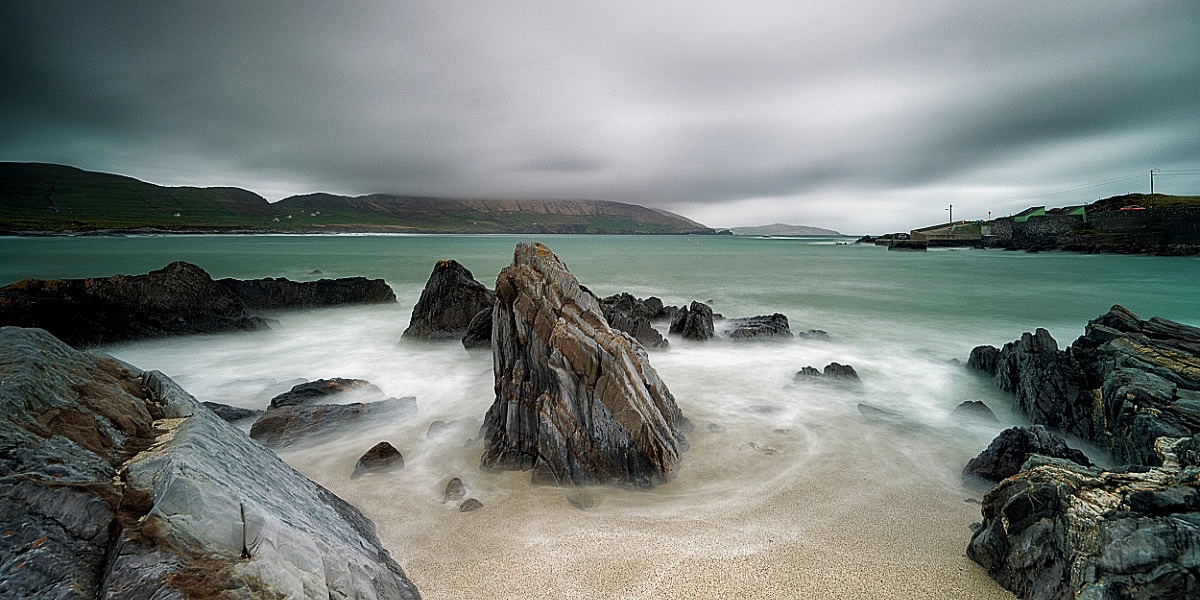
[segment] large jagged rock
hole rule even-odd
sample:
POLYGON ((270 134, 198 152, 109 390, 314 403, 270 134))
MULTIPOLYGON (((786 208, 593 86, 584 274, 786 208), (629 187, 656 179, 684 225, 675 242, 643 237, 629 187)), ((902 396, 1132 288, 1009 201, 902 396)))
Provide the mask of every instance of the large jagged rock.
POLYGON ((1134 472, 1109 472, 1064 461, 1035 457, 1015 476, 1001 482, 985 496, 982 509, 984 522, 972 537, 966 555, 984 567, 993 578, 1020 598, 1042 600, 1179 599, 1200 597, 1200 477, 1195 449, 1200 448, 1200 436, 1189 438, 1161 438, 1157 445, 1162 466, 1134 472))
POLYGON ((1153 445, 1158 437, 1184 437, 1200 432, 1200 329, 1158 318, 1142 321, 1121 306, 1115 306, 1107 313, 1089 323, 1084 334, 1065 350, 1059 350, 1051 335, 1042 328, 998 349, 985 345, 973 350, 967 365, 989 374, 999 387, 1015 394, 1015 407, 1037 423, 1090 440, 1108 451, 1118 462, 1154 465, 1159 460, 1153 445))
POLYGON ((629 334, 646 348, 658 348, 667 346, 668 342, 651 324, 663 310, 661 300, 651 297, 648 303, 627 293, 622 293, 598 300, 603 314, 610 325, 614 328, 629 334))
POLYGON ((690 305, 675 312, 669 330, 670 335, 679 335, 685 339, 697 341, 704 341, 712 338, 714 334, 714 317, 711 307, 704 303, 693 301, 690 305))
POLYGON ((466 331, 461 341, 464 347, 470 350, 481 349, 490 349, 491 345, 492 315, 492 308, 490 306, 475 315, 469 323, 466 331))
POLYGON ((440 260, 436 264, 412 312, 409 326, 402 335, 406 338, 437 340, 460 340, 466 332, 473 318, 494 303, 496 294, 474 279, 470 271, 454 260, 440 260))
POLYGON ((0 596, 16 598, 86 598, 127 599, 308 597, 335 598, 416 598, 420 595, 375 536, 374 527, 358 510, 301 475, 200 404, 160 372, 142 372, 110 358, 78 352, 41 330, 0 327, 0 470, 0 596))
POLYGON ((686 422, 670 392, 651 366, 644 348, 629 335, 609 327, 594 296, 582 288, 563 262, 543 244, 519 243, 512 263, 498 275, 493 323, 493 359, 495 379, 495 400, 485 416, 483 469, 531 470, 534 482, 577 485, 603 483, 649 486, 671 479, 679 465, 681 452, 686 449, 686 422))
POLYGON ((1029 427, 1014 427, 1002 431, 985 450, 967 463, 962 472, 963 481, 969 482, 972 477, 986 481, 997 482, 1017 474, 1025 463, 1034 455, 1065 459, 1084 466, 1092 466, 1091 462, 1083 452, 1070 447, 1062 436, 1046 429, 1042 424, 1029 427))
POLYGON ((43 328, 70 345, 81 347, 144 338, 179 334, 261 329, 267 326, 267 321, 248 314, 241 300, 227 288, 218 284, 200 267, 184 262, 174 262, 161 269, 142 275, 117 275, 105 278, 54 280, 27 279, 0 289, 0 325, 43 328))
POLYGON ((298 282, 283 278, 267 278, 251 280, 221 279, 216 282, 233 292, 249 310, 266 310, 319 307, 349 304, 380 304, 397 302, 394 292, 383 279, 370 279, 363 277, 333 278, 307 282, 298 282))

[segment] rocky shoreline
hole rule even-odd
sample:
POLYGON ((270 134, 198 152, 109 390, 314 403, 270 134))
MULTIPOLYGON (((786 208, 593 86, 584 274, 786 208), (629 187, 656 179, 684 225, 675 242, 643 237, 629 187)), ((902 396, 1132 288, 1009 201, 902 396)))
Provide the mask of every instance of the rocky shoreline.
MULTIPOLYGON (((29 280, 0 289, 0 325, 23 325, 1 329, 4 466, 0 492, 8 502, 4 522, 35 524, 4 540, 0 590, 31 596, 74 587, 130 598, 168 590, 166 597, 211 597, 237 589, 285 589, 293 596, 418 597, 418 592, 375 537, 373 525, 348 504, 287 469, 271 451, 337 437, 361 423, 410 419, 417 411, 417 398, 389 398, 366 381, 335 378, 297 384, 262 412, 198 403, 167 377, 73 348, 142 337, 260 328, 270 324, 253 311, 397 300, 384 281, 359 278, 315 282, 214 280, 193 264, 174 263, 147 275, 60 281, 29 280), (341 556, 340 566, 315 567, 312 552, 341 556), (119 316, 133 324, 122 331, 112 323, 119 316), (284 507, 275 492, 300 499, 284 507), (249 424, 249 434, 225 421, 249 424), (79 513, 97 520, 76 524, 79 513), (79 564, 64 568, 73 552, 79 564), (356 550, 341 558, 344 543, 356 550)), ((972 352, 967 365, 1013 395, 1014 409, 1034 425, 1007 429, 962 471, 965 486, 990 486, 966 551, 993 579, 1022 598, 1191 598, 1200 587, 1200 329, 1158 318, 1143 320, 1116 305, 1063 351, 1044 329, 999 348, 981 345, 972 352), (1105 451, 1100 468, 1070 444, 1084 440, 1105 451)), ((685 459, 693 427, 649 362, 671 344, 771 344, 774 339, 829 337, 818 329, 794 333, 784 314, 727 319, 701 301, 677 307, 623 293, 600 299, 577 280, 558 257, 544 245, 521 243, 491 291, 455 260, 438 261, 413 312, 404 343, 453 343, 493 352, 494 399, 481 424, 432 423, 429 432, 477 427, 482 471, 523 470, 536 483, 575 487, 598 484, 643 488, 670 482, 685 459)), ((822 370, 804 366, 792 382, 810 389, 863 388, 855 368, 833 361, 822 370)), ((347 477, 405 469, 401 451, 384 439, 371 447, 347 477)), ((901 415, 860 403, 863 420, 901 429, 916 425, 901 415)), ((484 508, 450 472, 444 495, 466 511, 484 508)), ((987 407, 966 402, 955 414, 996 422, 987 407)), ((582 490, 569 498, 581 511, 591 504, 591 495, 582 490)), ((749 444, 766 455, 777 449, 749 444)))

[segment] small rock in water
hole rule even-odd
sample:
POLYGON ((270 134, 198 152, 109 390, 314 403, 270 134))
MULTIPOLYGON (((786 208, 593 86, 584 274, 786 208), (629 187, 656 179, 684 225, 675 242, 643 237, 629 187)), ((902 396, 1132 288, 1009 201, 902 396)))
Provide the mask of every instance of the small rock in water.
POLYGON ((962 420, 970 420, 989 423, 998 423, 998 419, 987 405, 981 401, 965 401, 954 409, 951 415, 954 418, 962 420))
POLYGON ((310 276, 319 276, 323 275, 323 272, 319 269, 313 269, 307 274, 310 276))
POLYGON ((707 427, 710 432, 717 433, 721 433, 726 431, 726 427, 722 425, 714 423, 710 423, 707 427))
POLYGON ((443 502, 457 500, 464 498, 466 490, 465 485, 460 478, 454 477, 445 485, 443 502))
POLYGON ((595 500, 591 494, 583 491, 579 491, 566 497, 566 500, 572 505, 581 510, 585 510, 594 506, 595 500))
POLYGON ((374 472, 389 469, 403 469, 404 461, 400 452, 386 440, 375 445, 363 455, 357 462, 351 477, 354 478, 368 472, 374 472))
POLYGON ((750 448, 760 452, 765 455, 769 456, 779 454, 781 451, 775 448, 767 446, 763 446, 754 442, 747 444, 750 448))
POLYGON ((469 498, 461 503, 459 507, 459 512, 467 512, 471 511, 476 510, 483 507, 483 504, 475 498, 469 498))

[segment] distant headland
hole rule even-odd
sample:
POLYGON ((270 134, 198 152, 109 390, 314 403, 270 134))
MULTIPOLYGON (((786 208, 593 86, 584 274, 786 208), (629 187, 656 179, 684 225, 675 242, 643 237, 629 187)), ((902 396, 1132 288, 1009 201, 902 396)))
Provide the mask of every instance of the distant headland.
POLYGON ((111 233, 320 233, 359 232, 384 233, 499 233, 670 234, 716 234, 712 228, 677 214, 634 204, 603 200, 438 198, 383 194, 351 197, 320 193, 294 196, 273 203, 248 190, 228 187, 164 187, 121 175, 91 172, 60 164, 0 162, 0 234, 111 233))
POLYGON ((866 236, 858 241, 885 245, 894 250, 923 250, 933 247, 971 247, 1034 251, 1057 250, 1092 253, 1148 254, 1164 256, 1200 256, 1200 196, 1179 196, 1159 194, 1126 194, 1096 201, 1090 204, 1055 208, 1031 207, 1015 215, 984 221, 956 221, 880 236, 866 236))

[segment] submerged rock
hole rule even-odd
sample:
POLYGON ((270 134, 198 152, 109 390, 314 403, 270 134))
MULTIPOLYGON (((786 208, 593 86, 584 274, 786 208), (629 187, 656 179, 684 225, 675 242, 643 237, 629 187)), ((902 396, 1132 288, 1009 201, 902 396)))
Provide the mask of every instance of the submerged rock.
POLYGON ((1200 437, 1159 439, 1160 466, 1137 472, 1108 472, 1063 461, 1043 461, 998 484, 983 498, 983 525, 975 532, 967 548, 967 556, 984 567, 995 580, 1021 598, 1054 599, 1150 599, 1200 597, 1200 496, 1197 464, 1179 459, 1188 449, 1200 445, 1200 437))
POLYGON ((962 477, 966 481, 973 477, 992 482, 997 482, 1012 476, 1019 472, 1024 464, 1034 455, 1065 459, 1083 466, 1092 466, 1091 462, 1084 453, 1068 446, 1064 438, 1040 425, 1035 425, 1030 427, 1014 427, 1002 431, 983 452, 969 461, 962 471, 962 477))
POLYGON ((776 338, 789 338, 793 337, 787 317, 779 313, 764 315, 728 320, 728 324, 732 325, 732 329, 722 331, 724 335, 736 340, 776 338))
POLYGON ((832 362, 824 367, 824 371, 818 371, 815 367, 809 366, 804 367, 794 375, 793 381, 797 383, 837 383, 860 387, 862 383, 855 369, 849 365, 832 362))
POLYGON ((436 340, 462 339, 473 319, 494 303, 495 294, 473 278, 472 273, 455 260, 441 260, 436 263, 417 303, 413 309, 409 325, 402 335, 406 338, 436 340))
POLYGON ((249 409, 212 402, 202 402, 205 407, 210 409, 221 418, 226 421, 232 423, 258 417, 264 412, 260 410, 249 409))
POLYGON ((398 419, 410 416, 417 413, 415 397, 403 397, 368 403, 332 404, 285 406, 268 410, 251 425, 249 436, 267 447, 278 448, 304 441, 311 442, 313 437, 337 432, 356 425, 369 425, 383 419, 398 419))
POLYGON ((1064 352, 1045 329, 1040 329, 998 349, 987 345, 973 349, 967 365, 988 374, 999 387, 1013 393, 1015 407, 1036 423, 1079 436, 1106 449, 1118 462, 1153 465, 1159 460, 1153 446, 1158 437, 1184 437, 1200 432, 1200 329, 1158 318, 1142 321, 1121 306, 1114 306, 1109 312, 1088 323, 1084 334, 1064 352))
POLYGON ((248 314, 242 301, 225 287, 218 284, 199 266, 183 262, 174 262, 161 269, 142 275, 118 275, 102 278, 51 280, 28 279, 0 288, 0 325, 42 328, 68 344, 79 347, 111 343, 143 338, 183 334, 264 329, 268 321, 248 314))
POLYGON ((335 278, 306 282, 298 282, 283 278, 267 278, 250 280, 222 279, 216 282, 235 294, 249 310, 270 310, 290 308, 307 308, 349 304, 380 304, 397 302, 394 292, 383 279, 370 279, 363 277, 335 278))
POLYGON ((449 480, 444 488, 443 497, 443 502, 458 500, 464 498, 466 494, 466 487, 463 481, 460 478, 456 477, 449 480))
POLYGON ((701 341, 710 339, 714 336, 713 312, 709 305, 699 302, 693 301, 689 307, 679 309, 673 318, 669 330, 670 335, 678 335, 688 340, 701 341))
POLYGON ((474 498, 468 498, 459 505, 459 512, 468 512, 483 508, 484 505, 478 500, 474 498))
POLYGON ((485 448, 480 467, 495 470, 532 470, 534 482, 574 485, 608 483, 650 486, 672 478, 687 442, 681 427, 684 420, 670 392, 651 366, 644 348, 631 337, 610 327, 593 295, 585 291, 559 258, 540 243, 519 243, 512 263, 498 275, 494 321, 493 356, 496 397, 483 422, 485 448))
POLYGON ((0 540, 0 592, 12 598, 104 598, 112 600, 228 596, 258 597, 419 598, 419 594, 377 538, 373 524, 355 508, 309 480, 217 416, 160 373, 139 371, 110 359, 78 352, 40 330, 5 327, 0 330, 0 513, 6 529, 0 540))
POLYGON ((351 475, 354 478, 366 473, 388 470, 398 470, 404 468, 404 459, 399 450, 386 441, 381 441, 370 449, 359 458, 351 475))
POLYGON ((951 417, 960 420, 967 420, 988 423, 998 423, 999 421, 992 410, 983 401, 964 401, 955 408, 951 413, 951 417))
POLYGON ((352 394, 360 400, 373 401, 385 399, 386 395, 376 386, 365 380, 340 378, 331 378, 312 381, 295 385, 287 392, 278 395, 271 399, 269 408, 277 408, 287 406, 296 406, 333 400, 337 397, 347 394, 352 394))

